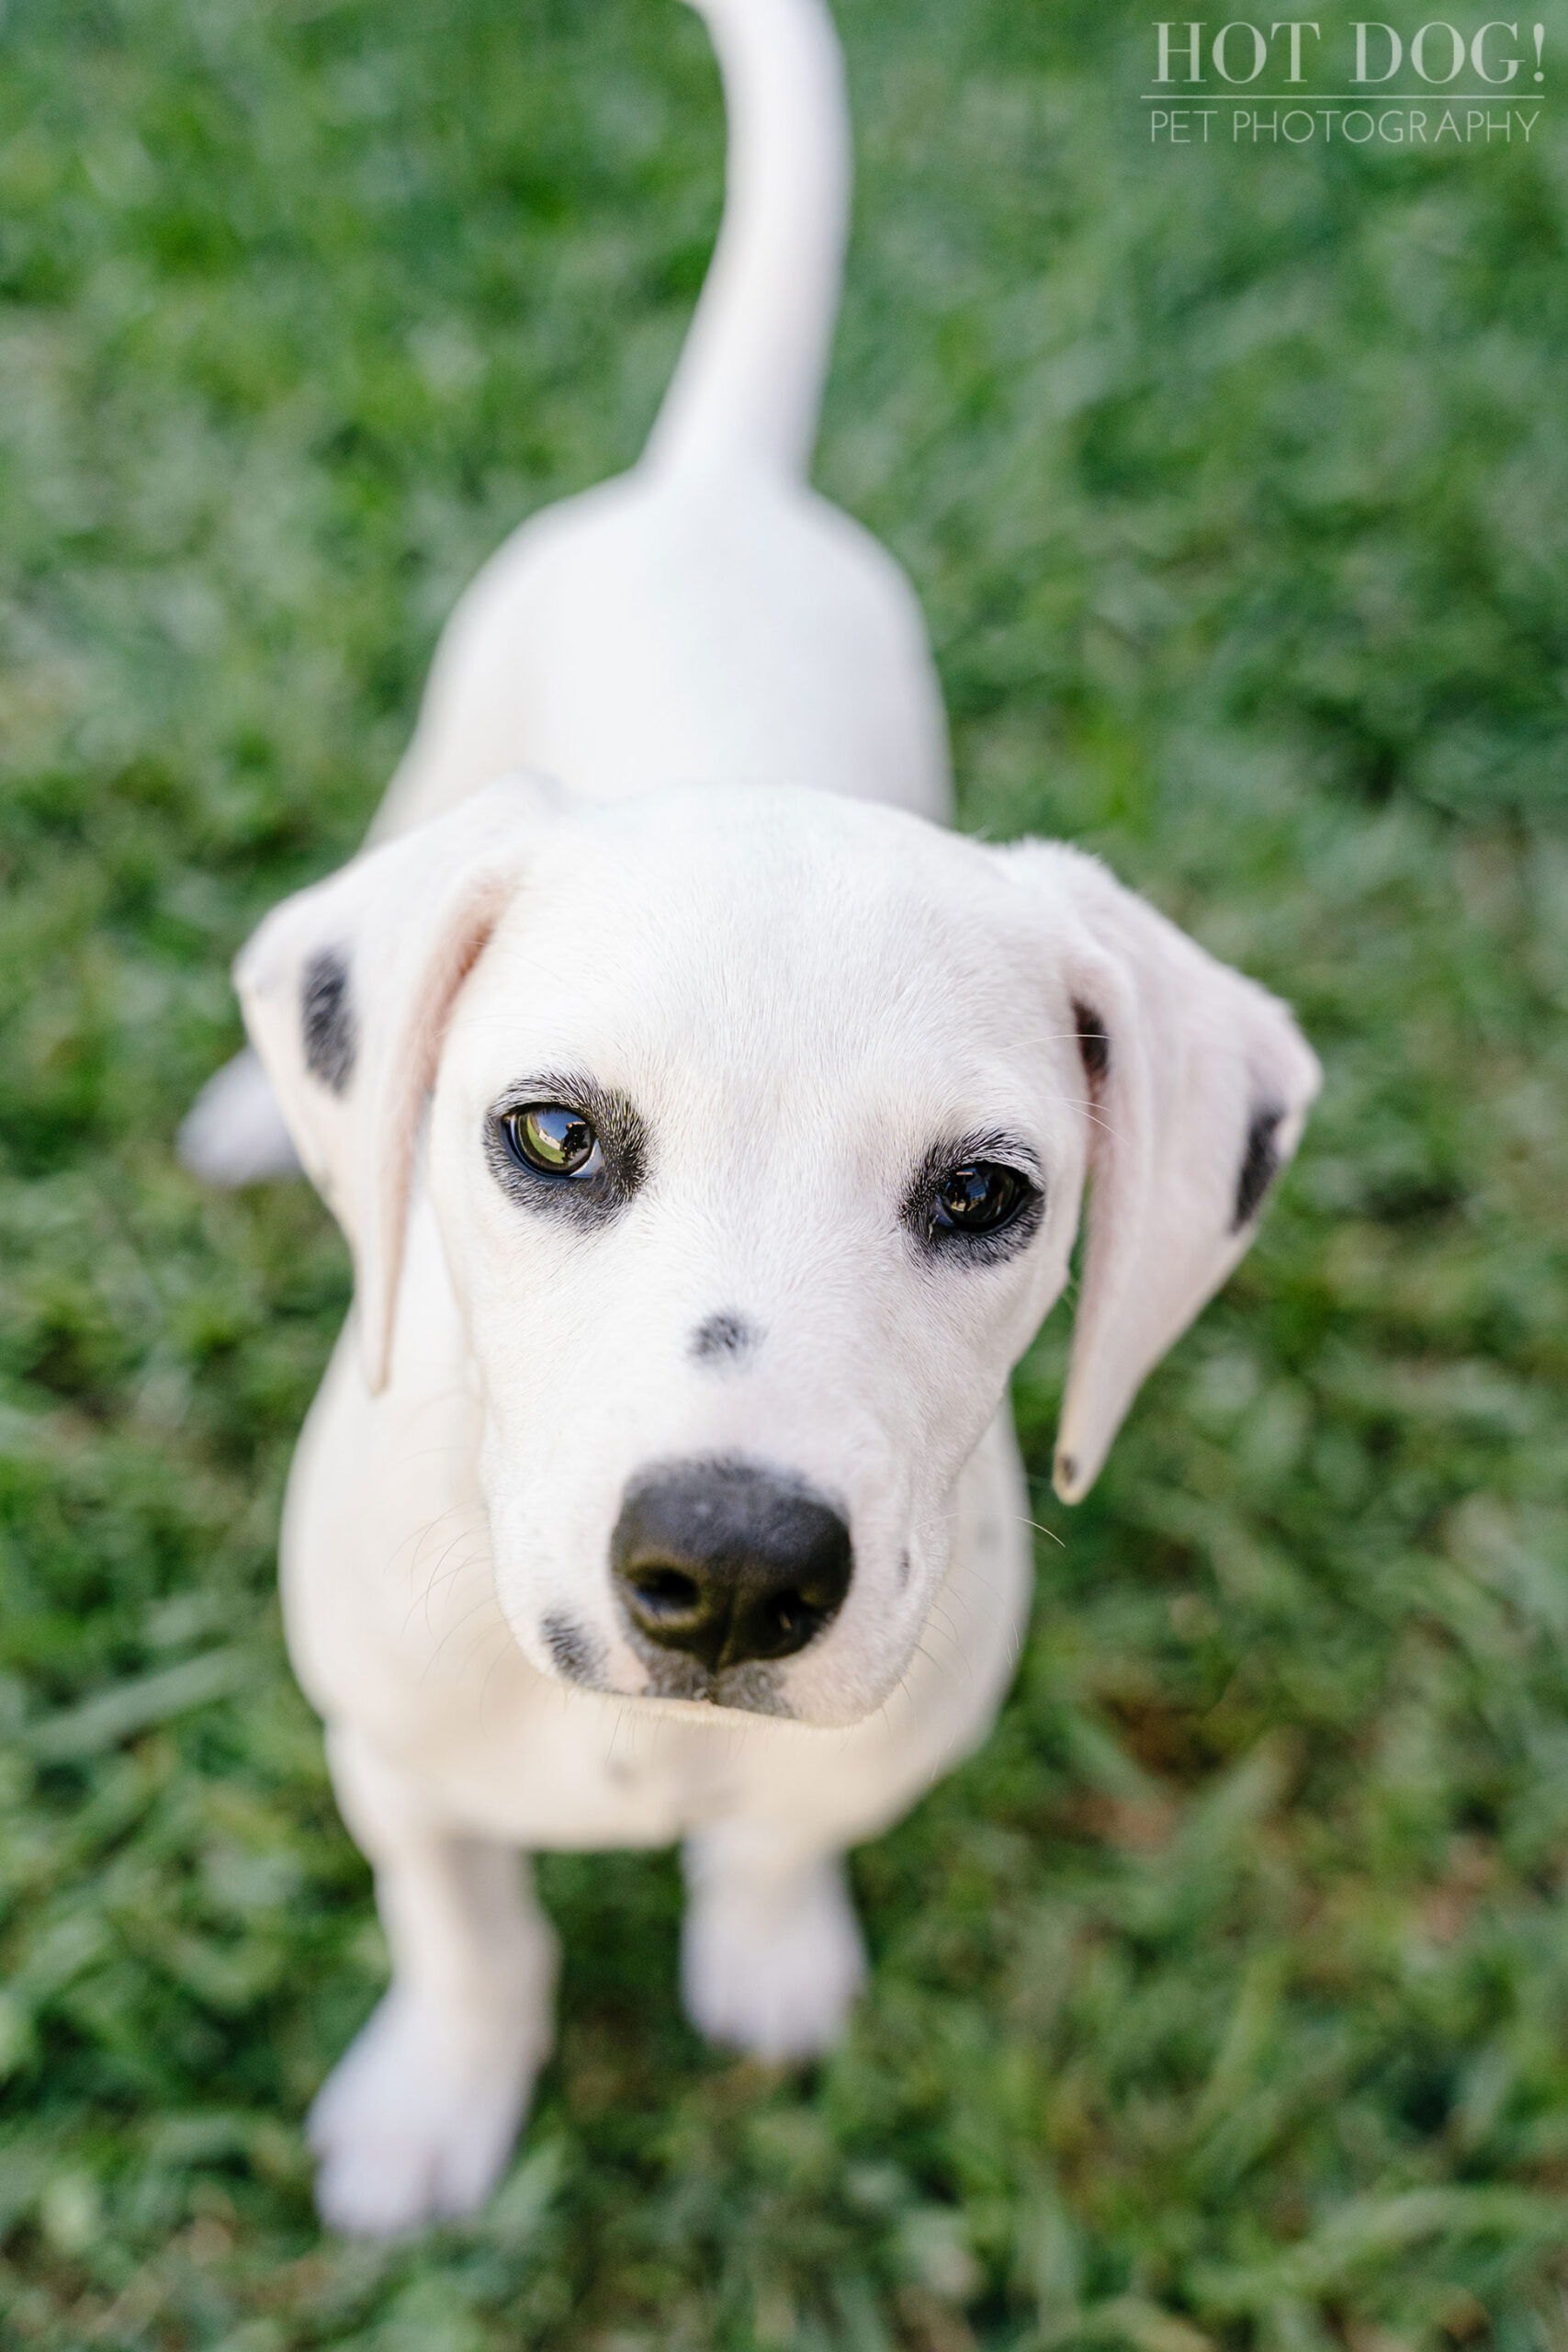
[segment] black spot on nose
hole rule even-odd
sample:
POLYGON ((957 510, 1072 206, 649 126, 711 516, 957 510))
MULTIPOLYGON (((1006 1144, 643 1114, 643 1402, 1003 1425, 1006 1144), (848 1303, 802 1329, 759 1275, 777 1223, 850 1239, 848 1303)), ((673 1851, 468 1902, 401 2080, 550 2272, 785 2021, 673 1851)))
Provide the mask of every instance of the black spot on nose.
POLYGON ((728 1311, 709 1316, 693 1333, 689 1351, 694 1362, 712 1363, 737 1359, 748 1353, 759 1344, 761 1333, 741 1316, 728 1311))
POLYGON ((847 1594, 852 1570, 849 1529, 837 1510, 786 1476, 742 1461, 713 1460, 666 1466, 646 1473, 629 1486, 611 1543, 611 1564, 621 1604, 636 1636, 661 1650, 683 1652, 713 1673, 745 1662, 783 1658, 800 1650, 833 1619, 847 1594))
POLYGON ((569 1680, 592 1687, 600 1679, 604 1662, 602 1651, 594 1637, 561 1612, 547 1615, 540 1627, 541 1636, 558 1671, 569 1680))

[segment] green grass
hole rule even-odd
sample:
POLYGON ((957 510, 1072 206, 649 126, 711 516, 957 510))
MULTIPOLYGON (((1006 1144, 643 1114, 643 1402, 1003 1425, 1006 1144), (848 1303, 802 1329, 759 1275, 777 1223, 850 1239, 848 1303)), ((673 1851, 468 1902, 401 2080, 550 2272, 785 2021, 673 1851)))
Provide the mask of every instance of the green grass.
POLYGON ((1552 2352, 1568 2344, 1568 766, 1567 136, 1554 99, 1528 152, 1151 151, 1141 137, 1147 25, 1072 0, 842 0, 862 157, 858 225, 819 478, 900 552, 932 619, 970 825, 1069 833, 1298 1005, 1329 1074, 1307 1146, 1244 1271, 1148 1385, 1090 1502, 1066 1514, 1043 1485, 1066 1336, 1049 1326, 1016 1384, 1046 1541, 1032 1645, 995 1739, 854 1869, 876 1966, 847 2046, 816 2073, 773 2076, 705 2053, 678 2015, 671 1859, 556 1860, 542 1876, 568 1947, 559 2043, 514 2171, 481 2222, 389 2251, 319 2240, 299 2119, 382 1979, 366 1871, 335 1821, 314 1726, 282 1663, 271 1574, 281 1476, 347 1292, 344 1250, 301 1187, 209 1198, 173 1164, 177 1115, 239 1034, 224 967, 263 909, 350 849, 402 743, 437 625, 470 570, 518 517, 634 455, 680 339, 717 215, 721 129, 701 30, 663 0, 13 0, 0 29, 0 1253, 1 2326, 17 2346, 509 2352, 520 2346, 1188 2352, 1552 2352))

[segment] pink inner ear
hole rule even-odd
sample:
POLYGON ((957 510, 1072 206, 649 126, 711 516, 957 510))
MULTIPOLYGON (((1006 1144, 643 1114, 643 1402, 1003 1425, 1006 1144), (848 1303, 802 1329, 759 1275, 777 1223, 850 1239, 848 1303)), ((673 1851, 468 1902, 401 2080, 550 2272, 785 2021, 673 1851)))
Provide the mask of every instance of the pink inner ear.
POLYGON ((437 917, 434 942, 422 957, 411 953, 395 978, 397 1009, 383 1029, 365 1136, 367 1217, 356 1272, 366 1375, 373 1394, 384 1387, 389 1374, 416 1141, 426 1099, 435 1083, 441 1051, 458 993, 487 946, 516 879, 509 863, 508 871, 468 877, 457 903, 437 917))

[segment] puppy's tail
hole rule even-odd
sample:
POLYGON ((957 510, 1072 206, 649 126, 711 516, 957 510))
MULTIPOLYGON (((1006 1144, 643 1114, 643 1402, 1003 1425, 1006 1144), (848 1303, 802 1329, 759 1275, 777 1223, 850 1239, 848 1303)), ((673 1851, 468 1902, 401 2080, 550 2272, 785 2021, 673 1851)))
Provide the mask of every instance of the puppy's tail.
POLYGON ((270 1082, 254 1051, 247 1047, 220 1068, 204 1085, 180 1127, 176 1147, 180 1159, 191 1172, 210 1184, 229 1190, 299 1170, 299 1161, 270 1082))
POLYGON ((658 468, 746 465, 799 478, 808 469, 839 299, 851 188, 850 134, 841 56, 826 0, 691 0, 707 24, 720 62, 728 126, 726 201, 720 233, 690 332, 648 446, 648 461, 658 468))

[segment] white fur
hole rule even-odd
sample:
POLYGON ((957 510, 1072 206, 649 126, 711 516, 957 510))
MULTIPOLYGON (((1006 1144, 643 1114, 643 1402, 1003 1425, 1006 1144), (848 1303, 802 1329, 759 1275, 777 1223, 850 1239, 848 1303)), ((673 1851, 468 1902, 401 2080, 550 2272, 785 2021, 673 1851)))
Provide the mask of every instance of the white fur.
MULTIPOLYGON (((315 2109, 322 2211, 341 2227, 384 2233, 475 2204, 499 2172, 547 2039, 552 1941, 513 1875, 518 1849, 687 1842, 686 2001, 705 2031, 776 2059, 821 2050, 839 2033, 864 1971, 839 1857, 890 1822, 985 1733, 1011 1669, 1029 1595, 1028 1505, 1005 1400, 1008 1374, 1064 1284, 1087 1175, 1095 1188, 1057 1476, 1065 1494, 1085 1491, 1142 1376, 1247 1246, 1231 1214, 1250 1117, 1269 1108, 1288 1157, 1318 1076, 1283 1007, 1204 955, 1085 857, 1038 843, 1001 852, 950 834, 945 729, 916 603, 890 559, 803 482, 837 291, 847 175, 839 58, 821 0, 700 0, 720 51, 733 128, 726 224, 694 330, 644 461, 628 476, 534 520, 502 548, 462 601, 441 644, 416 734, 364 856, 268 919, 237 967, 249 1028, 306 1168, 333 1204, 355 1250, 356 1306, 301 1438, 287 1506, 282 1566, 292 1656, 323 1716, 344 1813, 375 1865, 395 1986, 315 2109), (853 1531, 854 1577, 840 1615, 797 1656, 709 1704, 659 1696, 615 1606, 606 1547, 626 1483, 648 1464, 722 1453, 778 1464, 837 1501, 853 1531), (650 1140, 645 1183, 615 1220, 591 1234, 518 1205, 481 1150, 487 1111, 512 1088, 580 1073, 635 1103, 650 1140), (994 1265, 924 1256, 901 1207, 930 1153, 995 1136, 1034 1163, 1046 1207, 1029 1246, 994 1265), (323 953, 345 971, 357 1050, 338 1091, 307 1067, 300 991, 323 953), (758 1344, 733 1363, 693 1361, 693 1330, 718 1312, 743 1314, 758 1344), (1110 1072, 1091 1089, 1077 1035, 1087 1005, 1111 1037, 1110 1072), (564 1679, 552 1631, 566 1624, 594 1688, 564 1679)), ((197 1157, 231 1177, 245 1148, 202 1108, 197 1157)))

